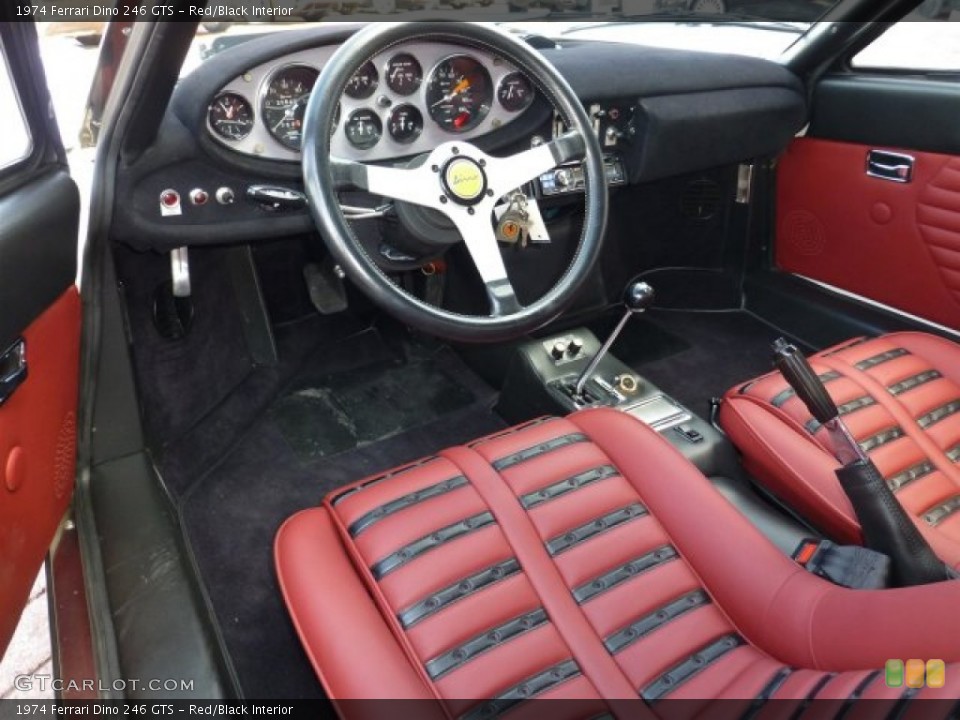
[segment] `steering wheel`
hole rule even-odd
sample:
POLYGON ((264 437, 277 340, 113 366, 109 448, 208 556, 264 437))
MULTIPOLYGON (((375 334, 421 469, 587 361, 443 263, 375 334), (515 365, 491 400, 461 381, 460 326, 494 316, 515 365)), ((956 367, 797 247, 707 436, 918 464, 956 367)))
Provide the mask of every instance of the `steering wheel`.
POLYGON ((302 159, 305 188, 313 218, 332 255, 348 277, 379 306, 407 324, 437 336, 459 341, 492 342, 518 337, 551 321, 569 304, 597 261, 604 235, 608 203, 602 151, 585 110, 572 89, 552 65, 527 44, 492 27, 468 23, 422 22, 418 23, 373 23, 349 38, 330 59, 317 80, 305 110, 302 159), (330 156, 330 144, 338 103, 349 80, 367 61, 398 43, 418 40, 450 42, 483 49, 503 58, 523 71, 552 104, 569 130, 552 141, 506 157, 492 157, 466 141, 452 139, 406 167, 369 164, 330 156), (491 313, 485 316, 460 314, 425 303, 393 282, 361 245, 340 208, 337 190, 352 188, 438 211, 448 218, 460 234, 486 288, 491 313), (580 239, 569 266, 552 288, 531 305, 521 306, 508 276, 493 227, 493 211, 499 200, 562 163, 583 159, 585 190, 585 214, 580 239))

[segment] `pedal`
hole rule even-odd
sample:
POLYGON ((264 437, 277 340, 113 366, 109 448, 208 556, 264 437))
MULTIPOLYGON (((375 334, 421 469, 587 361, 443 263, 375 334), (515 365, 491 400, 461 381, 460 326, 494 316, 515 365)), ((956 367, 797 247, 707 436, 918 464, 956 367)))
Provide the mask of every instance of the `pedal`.
POLYGON ((172 290, 174 296, 178 298, 189 298, 192 293, 192 289, 189 260, 188 247, 181 247, 172 250, 170 254, 171 266, 172 290))
POLYGON ((348 306, 342 270, 328 260, 321 265, 313 263, 307 264, 304 268, 303 272, 311 302, 315 308, 320 314, 329 315, 344 311, 348 306))

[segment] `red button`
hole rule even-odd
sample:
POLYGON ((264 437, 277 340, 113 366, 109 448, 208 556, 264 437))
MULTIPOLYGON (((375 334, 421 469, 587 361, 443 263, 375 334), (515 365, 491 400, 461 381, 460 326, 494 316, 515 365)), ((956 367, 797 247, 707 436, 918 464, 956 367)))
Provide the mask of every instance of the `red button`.
POLYGON ((167 207, 174 207, 180 203, 180 194, 173 190, 167 190, 161 193, 160 200, 163 205, 167 207))
POLYGON ((209 196, 207 192, 201 189, 196 189, 190 192, 190 198, 191 202, 195 205, 203 205, 207 203, 209 199, 209 196))

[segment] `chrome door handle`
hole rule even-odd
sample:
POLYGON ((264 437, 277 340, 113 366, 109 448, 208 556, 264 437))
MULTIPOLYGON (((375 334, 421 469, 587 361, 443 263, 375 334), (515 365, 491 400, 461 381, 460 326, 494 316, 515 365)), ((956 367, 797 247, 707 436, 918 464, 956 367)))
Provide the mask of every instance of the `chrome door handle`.
POLYGON ((11 345, 0 357, 0 407, 4 404, 27 378, 28 370, 26 355, 26 343, 21 337, 11 345))
POLYGON ((908 183, 912 180, 915 157, 899 153, 877 150, 870 150, 867 155, 866 170, 866 175, 898 183, 908 183))

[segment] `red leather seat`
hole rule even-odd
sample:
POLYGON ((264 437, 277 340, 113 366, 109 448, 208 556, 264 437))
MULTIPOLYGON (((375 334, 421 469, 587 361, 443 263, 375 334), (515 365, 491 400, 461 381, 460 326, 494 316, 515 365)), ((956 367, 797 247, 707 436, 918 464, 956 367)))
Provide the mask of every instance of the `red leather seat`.
MULTIPOLYGON (((811 365, 824 381, 853 435, 881 471, 895 494, 939 556, 953 566, 960 566, 960 346, 945 339, 921 333, 897 333, 873 339, 856 339, 812 356, 811 365)), ((742 453, 745 467, 776 496, 831 536, 843 542, 860 542, 860 530, 852 509, 835 476, 837 463, 828 449, 828 436, 777 372, 730 390, 721 409, 720 424, 742 453)))
MULTIPOLYGON (((859 698, 954 697, 960 696, 960 582, 885 591, 849 591, 811 575, 780 553, 671 446, 631 416, 606 408, 528 424, 350 486, 287 521, 276 538, 276 563, 285 600, 314 667, 331 698, 421 698, 442 715, 485 718, 528 698, 579 698, 582 702, 550 706, 556 717, 588 717, 612 710, 614 715, 636 717, 664 698, 699 700, 688 707, 691 718, 709 698, 741 699, 743 711, 766 699, 793 699, 790 713, 816 698, 836 700, 835 710, 859 698), (881 669, 889 658, 941 659, 948 663, 944 689, 887 688, 881 669), (627 709, 605 701, 636 699, 627 709)), ((356 705, 339 706, 346 716, 356 705)))
MULTIPOLYGON (((540 708, 514 705, 532 697, 582 700, 550 706, 552 717, 589 717, 612 711, 615 716, 647 717, 648 707, 666 699, 688 699, 683 715, 692 717, 710 698, 739 699, 725 707, 734 717, 767 699, 793 699, 780 715, 787 717, 815 698, 834 700, 834 712, 858 698, 956 698, 960 693, 960 582, 889 591, 854 591, 837 587, 806 572, 767 542, 677 451, 633 417, 611 410, 589 410, 569 417, 535 422, 349 486, 289 520, 277 535, 275 558, 284 597, 309 658, 331 698, 419 698, 440 717, 482 718, 510 708, 515 718, 540 708), (948 663, 944 689, 887 688, 881 669, 889 658, 941 659, 948 663), (612 700, 634 700, 625 709, 612 700)), ((360 710, 357 704, 342 704, 342 715, 360 710)))

